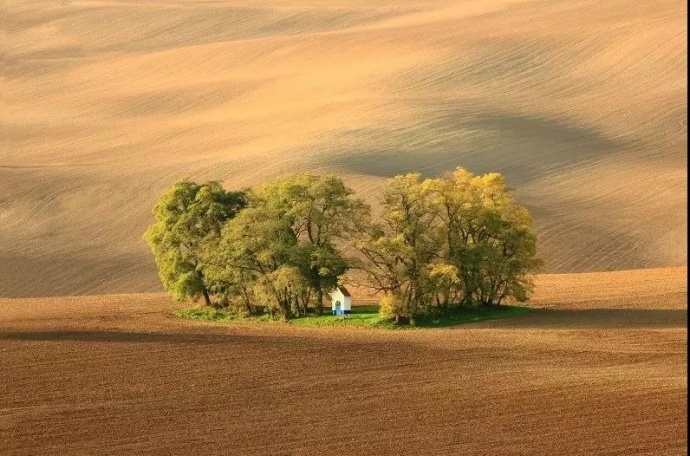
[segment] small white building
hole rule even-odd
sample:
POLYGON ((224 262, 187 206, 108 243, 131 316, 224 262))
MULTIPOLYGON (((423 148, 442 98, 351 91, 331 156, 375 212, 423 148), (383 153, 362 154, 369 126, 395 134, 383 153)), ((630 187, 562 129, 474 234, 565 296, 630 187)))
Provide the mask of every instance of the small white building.
POLYGON ((351 313, 352 298, 346 287, 340 286, 330 293, 332 304, 332 311, 333 315, 342 315, 351 313))

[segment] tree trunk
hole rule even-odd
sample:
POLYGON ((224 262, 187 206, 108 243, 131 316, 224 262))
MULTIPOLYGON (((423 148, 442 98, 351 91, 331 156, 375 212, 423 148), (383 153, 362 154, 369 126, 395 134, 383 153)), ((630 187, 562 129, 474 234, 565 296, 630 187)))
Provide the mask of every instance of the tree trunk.
POLYGON ((291 304, 289 298, 285 298, 287 299, 282 300, 279 302, 279 306, 281 311, 281 316, 283 321, 288 321, 291 317, 292 316, 291 309, 291 304))
POLYGON ((244 286, 240 286, 240 295, 246 309, 250 315, 254 315, 256 310, 252 304, 252 303, 247 290, 244 286))
POLYGON ((318 315, 322 315, 324 310, 323 301, 323 292, 321 288, 320 288, 316 290, 316 311, 318 315))
POLYGON ((252 305, 250 300, 245 297, 244 300, 245 307, 250 316, 255 314, 255 310, 252 305))
POLYGON ((202 294, 204 299, 205 305, 210 307, 212 306, 212 302, 209 295, 207 290, 204 287, 202 290, 202 294))

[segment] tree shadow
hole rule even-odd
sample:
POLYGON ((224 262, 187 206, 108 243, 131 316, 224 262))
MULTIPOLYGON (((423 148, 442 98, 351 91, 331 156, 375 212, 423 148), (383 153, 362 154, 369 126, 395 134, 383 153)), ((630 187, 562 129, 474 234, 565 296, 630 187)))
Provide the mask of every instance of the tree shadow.
POLYGON ((547 175, 618 153, 633 146, 630 142, 610 137, 592 125, 582 124, 566 118, 546 117, 509 112, 477 112, 460 107, 442 104, 419 107, 427 120, 396 127, 345 130, 338 133, 346 147, 335 155, 334 164, 349 171, 381 177, 389 177, 408 172, 419 172, 425 177, 433 177, 461 166, 477 174, 495 171, 502 173, 511 185, 524 186, 547 175))
POLYGON ((545 308, 493 323, 514 328, 545 329, 642 329, 665 328, 680 328, 687 327, 687 310, 683 309, 613 309, 609 308, 577 309, 553 309, 545 308))
MULTIPOLYGON (((496 320, 485 321, 481 323, 509 328, 542 329, 632 329, 687 328, 687 309, 614 309, 598 308, 581 310, 571 309, 542 309, 531 312, 496 320)), ((95 330, 66 330, 8 331, 0 331, 0 341, 75 342, 104 343, 169 344, 192 345, 276 345, 276 336, 263 336, 225 333, 221 334, 215 333, 151 332, 136 332, 112 330, 99 331, 95 330)), ((304 337, 280 335, 281 345, 295 344, 304 347, 304 337)), ((461 330, 474 328, 474 324, 463 324, 449 327, 461 330)))
POLYGON ((170 332, 136 332, 107 330, 103 331, 89 330, 48 330, 44 331, 0 331, 0 340, 27 341, 70 342, 142 343, 209 345, 227 344, 240 345, 251 345, 265 343, 269 340, 275 340, 275 338, 260 336, 228 334, 205 334, 170 332))

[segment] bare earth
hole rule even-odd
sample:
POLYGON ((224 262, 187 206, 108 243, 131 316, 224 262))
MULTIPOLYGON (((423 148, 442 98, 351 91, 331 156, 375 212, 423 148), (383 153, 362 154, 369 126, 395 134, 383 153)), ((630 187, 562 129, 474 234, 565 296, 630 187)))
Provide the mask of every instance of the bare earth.
POLYGON ((685 268, 572 275, 542 275, 534 313, 503 320, 439 330, 412 331, 338 330, 276 326, 228 326, 188 321, 169 316, 177 305, 156 294, 0 300, 0 454, 219 454, 265 455, 504 454, 615 454, 686 455, 687 406, 687 285, 685 268))
POLYGON ((541 251, 549 272, 582 272, 686 265, 687 241, 687 3, 680 0, 460 0, 293 0, 224 2, 203 0, 5 0, 0 7, 3 29, 0 44, 0 296, 16 297, 161 291, 155 269, 140 235, 151 222, 150 209, 163 190, 180 178, 223 179, 229 189, 255 185, 282 173, 306 170, 337 173, 372 202, 384 177, 413 170, 433 175, 461 165, 476 173, 503 172, 535 216, 541 251))

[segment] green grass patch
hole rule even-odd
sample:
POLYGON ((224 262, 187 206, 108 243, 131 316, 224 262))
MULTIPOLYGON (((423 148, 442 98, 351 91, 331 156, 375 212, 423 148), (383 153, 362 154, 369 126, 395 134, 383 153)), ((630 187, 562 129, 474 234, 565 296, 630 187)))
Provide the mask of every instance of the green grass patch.
MULTIPOLYGON (((326 327, 361 327, 394 329, 417 328, 438 328, 505 318, 534 311, 531 307, 505 305, 500 307, 471 309, 448 315, 432 316, 416 321, 414 325, 402 325, 398 326, 388 319, 380 316, 378 312, 378 306, 354 306, 352 313, 344 317, 330 314, 319 315, 313 314, 289 320, 286 324, 297 326, 326 327)), ((269 315, 247 316, 236 315, 225 311, 206 307, 175 310, 173 314, 179 317, 202 321, 247 324, 255 323, 268 324, 280 324, 279 320, 271 319, 269 315)))

